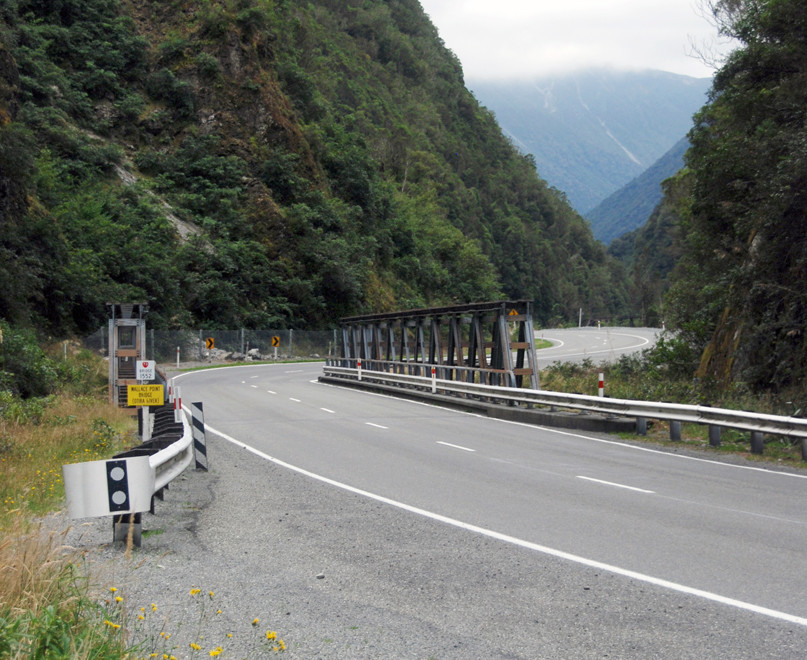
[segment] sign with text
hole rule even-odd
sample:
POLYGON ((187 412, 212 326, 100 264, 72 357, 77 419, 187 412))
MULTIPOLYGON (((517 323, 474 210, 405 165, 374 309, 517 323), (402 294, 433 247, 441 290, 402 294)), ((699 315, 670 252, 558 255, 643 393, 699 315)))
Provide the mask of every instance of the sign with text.
POLYGON ((155 375, 156 361, 146 361, 140 360, 136 362, 136 376, 137 380, 146 381, 150 381, 155 379, 155 375))
POLYGON ((127 406, 162 406, 164 401, 163 385, 157 384, 151 385, 127 385, 127 406))

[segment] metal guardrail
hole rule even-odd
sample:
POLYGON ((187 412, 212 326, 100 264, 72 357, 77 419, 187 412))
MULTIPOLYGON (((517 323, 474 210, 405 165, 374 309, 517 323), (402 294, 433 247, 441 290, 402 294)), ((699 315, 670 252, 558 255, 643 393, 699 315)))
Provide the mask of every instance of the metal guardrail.
POLYGON ((63 470, 68 511, 72 518, 93 517, 111 515, 113 522, 113 539, 120 542, 129 539, 137 546, 141 544, 142 512, 154 512, 154 497, 161 499, 170 482, 181 474, 194 460, 194 440, 192 427, 183 413, 177 414, 174 402, 153 410, 153 427, 148 440, 107 460, 64 465, 63 470))
MULTIPOLYGON (((393 365, 388 365, 389 371, 363 370, 356 367, 340 366, 346 360, 331 360, 324 366, 324 374, 331 377, 417 389, 426 392, 476 397, 510 405, 521 404, 572 409, 637 419, 637 430, 641 433, 646 430, 646 419, 659 419, 678 424, 677 431, 680 435, 680 422, 710 425, 710 444, 719 444, 719 431, 721 427, 752 432, 752 450, 755 444, 761 446, 762 434, 772 434, 802 439, 803 447, 807 444, 807 418, 788 417, 695 405, 620 399, 528 389, 518 389, 436 378, 440 365, 422 365, 424 372, 433 368, 434 377, 393 373, 393 365)), ((675 432, 671 423, 671 436, 675 432)))

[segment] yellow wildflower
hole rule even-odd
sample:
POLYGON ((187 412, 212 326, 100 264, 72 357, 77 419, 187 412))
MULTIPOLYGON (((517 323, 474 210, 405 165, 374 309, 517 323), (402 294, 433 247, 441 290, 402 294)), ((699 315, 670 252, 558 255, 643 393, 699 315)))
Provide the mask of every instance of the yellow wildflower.
POLYGON ((196 595, 200 593, 202 591, 198 588, 192 588, 190 591, 190 595, 196 595))
POLYGON ((208 654, 213 657, 220 655, 223 652, 223 648, 220 646, 208 652, 210 653, 208 654))
POLYGON ((194 642, 191 642, 189 645, 191 649, 196 650, 201 650, 201 646, 198 644, 194 642))
POLYGON ((257 626, 259 622, 259 618, 256 617, 253 621, 252 624, 253 626, 257 626))
POLYGON ((268 631, 267 630, 266 635, 267 640, 272 640, 276 639, 277 635, 274 631, 268 631))
POLYGON ((123 598, 120 596, 116 596, 115 599, 115 601, 119 603, 123 601, 123 598))

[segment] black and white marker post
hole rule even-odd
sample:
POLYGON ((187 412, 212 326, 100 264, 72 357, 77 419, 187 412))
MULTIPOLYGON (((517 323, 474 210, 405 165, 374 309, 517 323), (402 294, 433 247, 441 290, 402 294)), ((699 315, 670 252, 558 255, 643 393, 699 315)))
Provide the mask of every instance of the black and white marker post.
POLYGON ((196 402, 190 404, 192 432, 194 447, 195 465, 197 470, 208 471, 208 464, 206 446, 206 437, 203 408, 203 402, 196 402))

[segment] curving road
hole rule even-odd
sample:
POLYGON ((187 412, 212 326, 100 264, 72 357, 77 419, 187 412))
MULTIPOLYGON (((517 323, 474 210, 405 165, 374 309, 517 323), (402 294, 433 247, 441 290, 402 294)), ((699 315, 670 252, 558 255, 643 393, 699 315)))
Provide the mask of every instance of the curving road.
POLYGON ((544 367, 556 361, 581 361, 589 359, 596 364, 614 361, 622 355, 641 351, 653 347, 662 330, 653 328, 629 328, 615 327, 593 328, 536 330, 536 339, 545 339, 552 342, 553 346, 538 350, 539 367, 544 367))
MULTIPOLYGON (((400 517, 403 528, 414 515, 423 520, 422 536, 407 558, 416 572, 435 561, 440 567, 439 583, 456 591, 458 604, 450 613, 429 594, 428 581, 438 578, 415 574, 407 584, 382 579, 379 587, 398 594, 386 608, 415 611, 418 622, 448 631, 490 625, 491 612, 508 633, 508 657, 599 657, 604 648, 617 657, 798 657, 807 639, 807 525, 807 476, 697 458, 629 445, 611 437, 524 426, 318 383, 319 364, 240 367, 182 374, 179 381, 184 401, 203 400, 208 432, 248 450, 252 464, 280 466, 331 490, 334 500, 349 494, 380 505, 384 516, 400 517), (477 598, 486 600, 485 608, 469 607, 477 598)), ((643 345, 653 337, 634 331, 546 331, 545 336, 557 342, 556 357, 608 355, 643 345)), ((356 547, 338 559, 361 571, 365 548, 384 546, 397 528, 362 515, 357 518, 356 547)))

